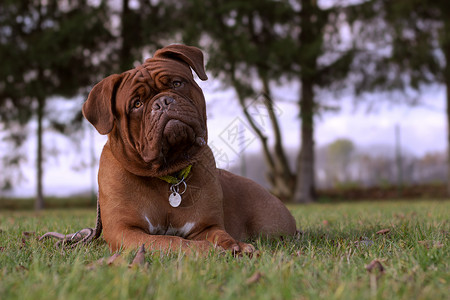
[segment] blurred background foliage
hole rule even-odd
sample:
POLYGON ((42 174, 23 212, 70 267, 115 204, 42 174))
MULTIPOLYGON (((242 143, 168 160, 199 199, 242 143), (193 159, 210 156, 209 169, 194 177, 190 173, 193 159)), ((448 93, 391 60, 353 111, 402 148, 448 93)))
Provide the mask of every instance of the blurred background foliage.
POLYGON ((93 85, 107 75, 132 68, 159 48, 171 43, 184 43, 201 47, 208 56, 207 69, 212 76, 219 79, 223 87, 233 89, 246 120, 261 142, 262 156, 248 157, 262 170, 253 172, 255 177, 263 175, 260 181, 283 200, 304 203, 315 201, 318 195, 317 188, 362 187, 391 184, 396 186, 438 183, 448 185, 444 195, 450 194, 448 153, 433 153, 421 158, 399 157, 395 148, 388 151, 361 150, 350 140, 342 139, 316 150, 314 139, 314 117, 329 108, 323 100, 327 92, 338 99, 343 93, 352 94, 360 101, 373 101, 363 95, 376 92, 396 95, 388 98, 395 103, 420 104, 421 87, 436 84, 446 86, 448 96, 450 85, 450 1, 405 0, 401 1, 377 0, 362 1, 272 0, 213 0, 209 1, 189 0, 96 0, 4 0, 0 5, 0 122, 2 143, 8 144, 0 154, 0 183, 5 190, 21 181, 21 166, 27 158, 22 146, 30 134, 36 136, 36 175, 37 181, 35 209, 44 208, 42 181, 46 158, 52 145, 45 145, 41 136, 50 132, 72 136, 81 130, 81 105, 75 105, 69 118, 51 112, 57 98, 75 102, 78 96, 85 97, 93 85), (293 84, 300 85, 297 104, 301 126, 298 130, 301 142, 300 149, 288 149, 282 138, 279 118, 274 107, 277 100, 273 94, 273 87, 293 84), (273 138, 266 135, 249 110, 255 99, 268 111, 273 138))

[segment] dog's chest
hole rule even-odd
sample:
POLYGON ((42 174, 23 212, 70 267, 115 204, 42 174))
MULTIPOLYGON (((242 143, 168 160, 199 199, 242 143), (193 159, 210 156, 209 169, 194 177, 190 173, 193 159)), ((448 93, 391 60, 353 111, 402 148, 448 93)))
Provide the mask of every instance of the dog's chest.
POLYGON ((187 222, 180 226, 173 225, 169 222, 170 223, 166 225, 154 224, 152 223, 147 215, 144 215, 144 219, 145 219, 148 226, 148 230, 149 234, 154 235, 166 235, 179 236, 185 238, 190 234, 195 226, 195 222, 187 222))
POLYGON ((178 236, 186 238, 191 234, 200 220, 198 212, 203 205, 202 189, 188 180, 187 186, 180 190, 181 203, 176 207, 171 206, 169 199, 171 193, 170 184, 150 184, 139 194, 144 196, 141 203, 145 203, 140 208, 140 217, 139 226, 143 228, 149 235, 167 235, 178 236))

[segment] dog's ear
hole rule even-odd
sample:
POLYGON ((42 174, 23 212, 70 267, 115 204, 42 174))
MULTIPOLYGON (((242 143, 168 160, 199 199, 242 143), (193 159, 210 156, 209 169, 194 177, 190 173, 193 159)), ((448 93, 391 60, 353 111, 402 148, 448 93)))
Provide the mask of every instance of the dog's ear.
POLYGON ((175 45, 170 45, 156 51, 153 57, 162 57, 182 60, 188 64, 195 72, 201 80, 207 80, 208 78, 205 71, 204 63, 203 58, 203 54, 201 50, 195 47, 178 44, 173 44, 175 45))
POLYGON ((82 108, 82 112, 84 116, 97 130, 102 135, 108 134, 113 128, 114 123, 113 104, 117 88, 121 81, 123 75, 113 74, 104 79, 94 86, 82 108))

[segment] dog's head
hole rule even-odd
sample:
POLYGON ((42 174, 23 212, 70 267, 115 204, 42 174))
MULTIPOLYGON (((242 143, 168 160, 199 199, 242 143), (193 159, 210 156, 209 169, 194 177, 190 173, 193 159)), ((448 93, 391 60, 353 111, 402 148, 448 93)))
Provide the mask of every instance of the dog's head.
POLYGON ((86 119, 102 134, 108 134, 110 147, 114 155, 128 171, 141 176, 161 176, 175 172, 194 162, 207 141, 206 114, 205 100, 201 90, 194 80, 191 69, 195 71, 199 78, 203 80, 207 79, 205 72, 202 53, 198 48, 182 45, 171 45, 156 51, 153 58, 146 60, 144 64, 121 74, 114 74, 104 79, 93 88, 83 106, 83 113, 86 119))

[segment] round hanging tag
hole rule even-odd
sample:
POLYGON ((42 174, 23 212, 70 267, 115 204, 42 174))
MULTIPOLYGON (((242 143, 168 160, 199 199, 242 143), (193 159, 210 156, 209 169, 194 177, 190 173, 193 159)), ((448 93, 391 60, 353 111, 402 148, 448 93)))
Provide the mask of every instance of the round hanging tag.
POLYGON ((174 192, 170 194, 169 198, 169 202, 172 207, 178 207, 181 203, 181 195, 179 193, 175 192, 174 192))

